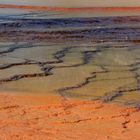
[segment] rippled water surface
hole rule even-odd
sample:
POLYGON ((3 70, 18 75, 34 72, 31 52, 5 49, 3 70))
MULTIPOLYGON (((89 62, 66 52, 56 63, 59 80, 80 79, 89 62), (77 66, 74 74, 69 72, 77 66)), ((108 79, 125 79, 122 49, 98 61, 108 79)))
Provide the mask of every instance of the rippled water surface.
POLYGON ((100 99, 107 102, 110 101, 121 102, 127 104, 139 104, 140 98, 140 22, 140 16, 131 17, 73 17, 72 19, 68 13, 56 12, 43 12, 29 11, 27 12, 20 10, 17 12, 14 11, 10 13, 5 11, 0 13, 0 90, 8 91, 27 92, 31 92, 35 94, 59 94, 65 97, 83 98, 92 100, 96 99, 100 99))

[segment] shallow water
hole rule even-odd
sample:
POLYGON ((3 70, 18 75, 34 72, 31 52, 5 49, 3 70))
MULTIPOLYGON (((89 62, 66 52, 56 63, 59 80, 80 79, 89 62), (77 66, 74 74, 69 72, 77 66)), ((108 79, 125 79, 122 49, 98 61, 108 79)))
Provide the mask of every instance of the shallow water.
POLYGON ((140 78, 139 76, 140 72, 139 67, 140 69, 140 17, 136 16, 126 17, 90 17, 68 18, 66 13, 28 11, 24 12, 22 10, 17 13, 12 12, 11 14, 2 12, 0 15, 0 90, 9 91, 24 92, 36 94, 59 94, 65 97, 82 98, 92 100, 99 99, 108 102, 113 101, 122 103, 139 105, 140 97, 140 78))

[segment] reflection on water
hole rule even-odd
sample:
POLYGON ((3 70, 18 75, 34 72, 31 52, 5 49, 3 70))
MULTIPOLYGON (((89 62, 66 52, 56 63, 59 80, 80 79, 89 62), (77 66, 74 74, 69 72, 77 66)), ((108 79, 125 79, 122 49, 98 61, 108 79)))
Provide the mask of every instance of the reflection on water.
POLYGON ((33 13, 30 12, 26 13, 21 13, 4 16, 0 14, 0 89, 6 91, 31 92, 35 94, 59 94, 65 97, 81 98, 93 100, 96 99, 100 99, 107 102, 110 101, 122 102, 126 104, 139 104, 140 98, 140 55, 140 30, 139 26, 140 21, 140 17, 125 17, 75 18, 63 18, 55 19, 54 17, 59 13, 43 12, 35 12, 33 13), (54 18, 49 20, 48 15, 54 18))

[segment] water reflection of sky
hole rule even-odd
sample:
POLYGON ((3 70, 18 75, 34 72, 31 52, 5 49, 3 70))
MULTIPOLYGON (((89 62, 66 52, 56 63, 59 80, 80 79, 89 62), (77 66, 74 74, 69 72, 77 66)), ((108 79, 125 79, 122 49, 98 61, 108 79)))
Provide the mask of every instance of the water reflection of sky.
POLYGON ((15 9, 5 8, 3 9, 4 8, 0 9, 0 15, 7 15, 18 14, 22 13, 20 14, 24 13, 28 13, 28 11, 23 9, 15 9))

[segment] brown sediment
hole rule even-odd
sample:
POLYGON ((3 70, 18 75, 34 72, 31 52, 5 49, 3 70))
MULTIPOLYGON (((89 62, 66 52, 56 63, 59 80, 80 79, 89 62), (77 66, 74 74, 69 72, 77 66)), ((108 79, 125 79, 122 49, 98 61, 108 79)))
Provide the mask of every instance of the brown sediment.
POLYGON ((0 140, 6 139, 7 140, 68 140, 83 140, 87 139, 96 140, 139 140, 140 136, 140 113, 139 108, 124 106, 110 103, 110 104, 99 102, 101 101, 87 101, 71 99, 65 100, 59 96, 48 95, 48 96, 23 95, 13 95, 1 94, 0 97, 0 140))
POLYGON ((140 7, 56 7, 42 6, 38 6, 26 5, 22 5, 6 4, 0 4, 0 8, 11 8, 22 9, 26 9, 39 10, 43 10, 58 11, 65 11, 69 12, 70 10, 70 12, 83 11, 88 11, 93 12, 91 11, 95 12, 99 11, 103 12, 101 11, 114 12, 112 11, 116 12, 129 11, 140 11, 140 7))

